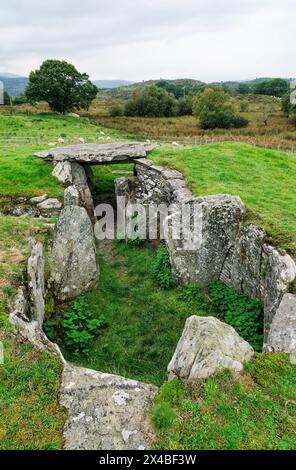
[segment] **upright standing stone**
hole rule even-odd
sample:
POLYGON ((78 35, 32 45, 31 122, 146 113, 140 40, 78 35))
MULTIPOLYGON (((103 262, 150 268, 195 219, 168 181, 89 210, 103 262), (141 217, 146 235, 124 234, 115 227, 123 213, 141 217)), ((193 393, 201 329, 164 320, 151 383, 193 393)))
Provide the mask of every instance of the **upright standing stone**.
POLYGON ((95 286, 98 280, 98 267, 96 259, 95 239, 92 224, 84 208, 75 206, 67 206, 61 213, 55 228, 53 246, 51 259, 52 261, 51 280, 55 294, 59 300, 64 301, 72 299, 84 293, 95 286))

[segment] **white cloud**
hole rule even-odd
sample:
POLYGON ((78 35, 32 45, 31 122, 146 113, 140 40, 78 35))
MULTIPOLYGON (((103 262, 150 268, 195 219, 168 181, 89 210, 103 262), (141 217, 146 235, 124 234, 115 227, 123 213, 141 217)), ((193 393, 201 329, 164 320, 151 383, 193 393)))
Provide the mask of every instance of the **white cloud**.
POLYGON ((24 74, 37 67, 45 58, 58 58, 70 61, 80 69, 89 73, 93 79, 122 78, 137 80, 164 77, 190 77, 210 81, 253 77, 266 75, 279 76, 295 76, 295 69, 292 63, 296 48, 294 38, 296 7, 294 0, 207 0, 116 0, 111 1, 93 0, 76 1, 72 0, 52 0, 47 3, 34 0, 11 0, 1 6, 0 25, 0 71, 24 74))

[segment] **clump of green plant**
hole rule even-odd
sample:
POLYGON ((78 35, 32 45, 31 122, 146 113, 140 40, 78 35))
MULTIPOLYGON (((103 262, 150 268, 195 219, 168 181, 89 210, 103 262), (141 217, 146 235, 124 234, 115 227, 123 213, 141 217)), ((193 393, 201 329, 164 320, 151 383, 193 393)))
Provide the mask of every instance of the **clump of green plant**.
POLYGON ((263 310, 262 305, 257 299, 251 299, 245 295, 237 293, 234 289, 228 287, 220 281, 211 281, 208 287, 212 305, 219 318, 234 328, 240 336, 250 343, 256 351, 262 351, 263 335, 263 310))
POLYGON ((66 348, 76 357, 82 354, 89 356, 91 344, 94 339, 101 331, 106 322, 104 316, 97 318, 93 318, 90 311, 88 303, 83 296, 73 303, 71 309, 65 313, 61 323, 62 327, 62 334, 66 348))
POLYGON ((154 426, 157 431, 161 433, 172 427, 174 423, 176 417, 174 411, 170 407, 168 403, 165 402, 157 404, 153 410, 153 411, 151 419, 154 426))
POLYGON ((290 367, 288 355, 283 353, 278 353, 260 354, 256 353, 252 361, 246 364, 246 369, 252 376, 255 381, 262 386, 269 385, 277 381, 282 372, 290 367))
POLYGON ((193 306, 197 304, 202 306, 203 304, 206 305, 203 293, 200 290, 197 284, 190 284, 190 285, 182 287, 178 296, 178 297, 181 301, 185 302, 191 306, 193 306))
POLYGON ((165 402, 171 405, 176 406, 180 403, 182 399, 185 392, 185 387, 183 383, 179 380, 175 379, 168 382, 165 382, 161 387, 159 392, 155 398, 155 403, 161 403, 165 402))
POLYGON ((166 289, 170 289, 173 285, 173 279, 171 269, 170 259, 168 251, 166 247, 163 244, 158 250, 152 267, 153 273, 158 283, 162 288, 166 289))
POLYGON ((139 237, 135 237, 137 238, 131 238, 127 240, 127 244, 132 247, 139 247, 144 245, 145 241, 145 240, 139 237))

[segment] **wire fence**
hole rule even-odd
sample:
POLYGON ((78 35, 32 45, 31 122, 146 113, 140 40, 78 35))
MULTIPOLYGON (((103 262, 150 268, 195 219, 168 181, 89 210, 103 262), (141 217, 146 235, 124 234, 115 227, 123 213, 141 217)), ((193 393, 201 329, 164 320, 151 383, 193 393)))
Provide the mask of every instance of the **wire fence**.
MULTIPOLYGON (((81 135, 67 135, 61 143, 60 138, 52 135, 32 136, 14 136, 10 134, 0 132, 0 146, 4 148, 14 146, 34 146, 39 147, 41 146, 50 147, 75 144, 79 144, 83 141, 86 143, 106 143, 119 140, 133 140, 130 134, 125 134, 121 132, 117 134, 115 130, 111 130, 110 135, 106 131, 103 136, 99 131, 92 133, 81 133, 81 135)), ((178 138, 174 141, 168 139, 167 136, 160 136, 150 140, 143 137, 137 137, 136 139, 142 142, 149 142, 156 143, 162 146, 175 147, 181 146, 190 147, 197 147, 210 144, 219 143, 244 143, 256 146, 256 147, 276 150, 285 152, 291 155, 295 156, 296 152, 296 145, 287 145, 262 143, 248 139, 229 139, 229 137, 217 136, 213 137, 205 136, 193 136, 178 138)))

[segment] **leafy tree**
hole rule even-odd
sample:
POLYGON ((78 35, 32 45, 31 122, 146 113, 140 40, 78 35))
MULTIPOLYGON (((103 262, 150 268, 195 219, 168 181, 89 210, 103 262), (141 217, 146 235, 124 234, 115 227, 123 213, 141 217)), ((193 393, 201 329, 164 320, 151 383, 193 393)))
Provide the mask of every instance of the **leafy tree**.
POLYGON ((236 114, 232 100, 229 94, 224 91, 223 87, 219 86, 213 86, 206 89, 197 95, 196 96, 193 101, 193 109, 194 113, 199 119, 200 126, 205 129, 224 128, 234 128, 246 126, 249 123, 246 119, 236 114))
POLYGON ((169 93, 172 93, 175 97, 177 99, 184 97, 184 86, 175 84, 167 81, 165 80, 160 80, 160 81, 156 83, 156 86, 165 90, 169 93))
POLYGON ((13 100, 12 100, 14 105, 19 105, 26 104, 28 102, 27 98, 25 94, 23 94, 19 96, 13 98, 13 100))
POLYGON ((247 94, 251 93, 251 89, 249 85, 246 83, 239 83, 238 88, 238 93, 241 94, 247 94))
POLYGON ((52 110, 58 112, 65 114, 72 111, 84 108, 88 108, 90 104, 96 96, 98 89, 89 79, 87 74, 78 72, 74 66, 64 61, 54 60, 47 60, 41 65, 40 69, 30 73, 29 82, 25 94, 29 102, 46 101, 52 110))
POLYGON ((191 96, 187 96, 178 100, 178 115, 181 116, 192 115, 193 111, 193 103, 192 98, 191 96))
POLYGON ((150 117, 167 117, 176 115, 177 111, 177 103, 175 97, 170 93, 165 90, 154 85, 151 85, 143 90, 135 92, 131 100, 127 104, 125 108, 125 115, 129 116, 150 117))
POLYGON ((280 97, 284 96, 288 91, 289 89, 289 83, 287 80, 279 78, 275 78, 275 79, 264 80, 259 82, 255 84, 254 89, 254 93, 256 94, 260 94, 273 96, 280 97))
POLYGON ((4 92, 4 105, 9 105, 7 106, 11 105, 11 98, 7 92, 5 90, 4 92))
POLYGON ((119 117, 123 116, 124 112, 124 110, 122 106, 118 105, 115 105, 111 107, 110 114, 111 117, 119 117))

